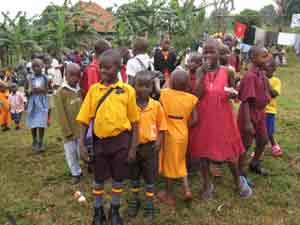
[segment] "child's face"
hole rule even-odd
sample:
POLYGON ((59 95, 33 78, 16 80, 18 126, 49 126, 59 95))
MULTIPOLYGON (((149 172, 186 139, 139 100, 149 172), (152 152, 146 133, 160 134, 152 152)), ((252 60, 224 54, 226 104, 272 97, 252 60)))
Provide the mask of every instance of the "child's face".
POLYGON ((15 93, 17 92, 17 87, 16 86, 12 86, 11 89, 12 92, 15 93))
POLYGON ((73 87, 76 87, 80 80, 80 71, 77 73, 71 73, 66 76, 66 79, 69 85, 73 87))
POLYGON ((139 99, 145 99, 149 98, 149 97, 151 93, 153 88, 153 84, 149 78, 141 79, 140 80, 139 78, 135 80, 135 88, 138 100, 139 99))
POLYGON ((230 54, 230 49, 229 51, 228 47, 222 47, 220 50, 220 64, 223 65, 227 65, 229 60, 230 54))
POLYGON ((33 61, 32 65, 32 69, 35 74, 42 74, 43 64, 40 60, 36 60, 38 61, 33 61))
POLYGON ((268 61, 265 66, 266 74, 267 77, 269 78, 273 77, 273 75, 277 68, 275 62, 273 61, 268 61))
POLYGON ((189 70, 194 71, 195 71, 200 67, 202 66, 202 57, 200 56, 192 56, 189 62, 188 66, 189 70))
POLYGON ((170 45, 171 43, 169 39, 164 39, 162 42, 162 46, 161 46, 163 51, 168 51, 170 49, 170 45))
POLYGON ((268 60, 269 55, 267 50, 265 49, 260 49, 254 56, 252 60, 253 64, 254 64, 259 67, 263 69, 265 69, 266 65, 266 61, 268 60))
POLYGON ((234 45, 234 41, 232 37, 230 36, 225 36, 224 39, 224 44, 230 48, 231 49, 234 45))
POLYGON ((112 83, 116 81, 118 72, 120 68, 113 60, 109 60, 105 59, 106 60, 101 61, 101 67, 100 65, 101 73, 101 77, 103 81, 103 82, 108 83, 112 83))
POLYGON ((203 49, 203 64, 209 69, 213 69, 218 63, 219 58, 219 54, 218 47, 217 46, 212 44, 207 44, 209 45, 205 45, 203 49))

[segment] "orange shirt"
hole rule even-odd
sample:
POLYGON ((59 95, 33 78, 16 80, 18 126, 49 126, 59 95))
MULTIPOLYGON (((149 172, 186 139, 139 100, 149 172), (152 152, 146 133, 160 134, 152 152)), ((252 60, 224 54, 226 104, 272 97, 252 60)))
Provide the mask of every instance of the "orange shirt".
POLYGON ((163 107, 166 114, 168 126, 168 133, 179 139, 184 139, 182 140, 187 141, 188 126, 188 121, 192 112, 198 101, 198 98, 193 95, 186 92, 174 90, 175 89, 166 88, 161 91, 161 102, 163 107))
POLYGON ((160 131, 166 131, 167 129, 167 124, 164 111, 160 103, 150 98, 147 107, 144 109, 138 108, 140 114, 139 131, 139 144, 144 144, 149 142, 156 141, 158 137, 160 131))

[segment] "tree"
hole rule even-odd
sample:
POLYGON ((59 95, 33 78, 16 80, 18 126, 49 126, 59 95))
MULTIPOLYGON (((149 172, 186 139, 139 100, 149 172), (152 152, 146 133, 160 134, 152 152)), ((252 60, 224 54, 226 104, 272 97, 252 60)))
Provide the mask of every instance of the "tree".
POLYGON ((257 26, 261 26, 262 24, 262 19, 260 13, 257 11, 249 9, 246 9, 242 11, 241 10, 240 14, 236 15, 235 19, 240 22, 249 26, 253 26, 253 25, 257 26))
POLYGON ((284 22, 288 24, 291 22, 292 15, 300 12, 300 1, 298 0, 275 0, 276 3, 278 7, 278 11, 277 11, 279 16, 282 17, 284 22))
MULTIPOLYGON (((27 18, 25 13, 19 12, 14 18, 10 18, 9 14, 1 12, 4 19, 0 26, 0 46, 4 49, 7 56, 15 56, 15 61, 19 61, 22 56, 26 55, 27 50, 31 49, 36 46, 36 43, 32 36, 33 30, 32 22, 34 18, 27 18)), ((10 62, 11 64, 14 59, 10 58, 10 62)))
POLYGON ((259 12, 261 17, 266 25, 274 25, 276 23, 277 19, 277 15, 274 5, 270 4, 272 5, 268 5, 262 8, 259 12))

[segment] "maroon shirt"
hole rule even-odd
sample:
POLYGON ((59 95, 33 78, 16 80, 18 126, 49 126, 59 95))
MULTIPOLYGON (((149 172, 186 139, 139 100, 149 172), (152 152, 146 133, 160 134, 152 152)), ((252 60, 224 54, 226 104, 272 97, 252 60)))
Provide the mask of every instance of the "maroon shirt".
POLYGON ((270 96, 268 88, 268 80, 265 75, 263 71, 253 65, 246 74, 242 80, 239 88, 239 98, 241 101, 238 118, 238 123, 240 130, 244 143, 246 138, 248 138, 246 134, 244 134, 244 129, 247 121, 245 119, 245 103, 248 102, 250 109, 250 118, 253 125, 255 129, 255 133, 256 137, 264 137, 268 134, 266 133, 265 112, 265 108, 267 104, 268 104, 270 100, 270 96))

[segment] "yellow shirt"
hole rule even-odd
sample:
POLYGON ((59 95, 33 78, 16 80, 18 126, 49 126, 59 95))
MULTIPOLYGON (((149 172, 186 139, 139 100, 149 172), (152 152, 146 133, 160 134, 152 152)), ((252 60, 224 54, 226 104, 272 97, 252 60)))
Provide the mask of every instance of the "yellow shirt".
POLYGON ((76 119, 79 123, 88 125, 94 116, 98 103, 101 97, 111 88, 121 88, 121 90, 115 90, 107 97, 98 110, 95 117, 94 126, 94 133, 97 137, 102 138, 113 137, 118 135, 127 130, 131 130, 131 123, 138 122, 139 120, 139 115, 138 108, 136 102, 136 97, 135 90, 131 86, 120 81, 109 86, 106 86, 100 83, 95 84, 91 87, 86 96, 84 100, 79 113, 76 119))
MULTIPOLYGON (((280 79, 276 77, 271 77, 273 78, 269 78, 269 82, 272 89, 276 91, 278 94, 279 96, 281 93, 281 83, 280 79)), ((276 98, 272 98, 270 102, 266 107, 265 111, 268 113, 276 114, 277 112, 277 102, 276 98)))
POLYGON ((150 99, 147 106, 144 110, 139 107, 140 118, 139 127, 139 144, 144 144, 149 142, 156 141, 158 137, 160 131, 166 131, 167 129, 167 124, 164 111, 160 103, 150 98, 150 99))

